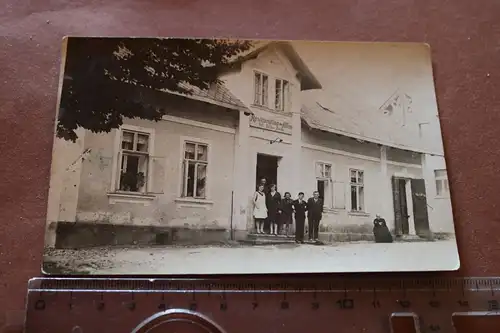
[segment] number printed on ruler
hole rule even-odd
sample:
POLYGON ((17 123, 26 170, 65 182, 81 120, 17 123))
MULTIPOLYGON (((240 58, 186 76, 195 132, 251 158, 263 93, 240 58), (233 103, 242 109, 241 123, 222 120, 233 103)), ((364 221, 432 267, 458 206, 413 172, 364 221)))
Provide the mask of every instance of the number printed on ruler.
MULTIPOLYGON (((476 327, 483 327, 481 332, 487 333, 493 319, 498 326, 498 316, 500 288, 459 287, 455 288, 425 287, 418 290, 414 288, 364 288, 321 286, 310 287, 285 285, 265 288, 254 284, 247 287, 237 284, 229 285, 220 282, 212 285, 160 285, 157 290, 154 285, 129 285, 132 290, 117 286, 112 290, 102 290, 79 288, 71 290, 62 288, 31 288, 28 297, 27 327, 33 332, 42 327, 47 331, 67 331, 76 326, 84 332, 109 331, 111 322, 115 330, 131 331, 141 325, 157 325, 158 317, 171 324, 183 321, 223 328, 225 332, 243 332, 268 331, 288 333, 309 331, 322 332, 331 332, 331 327, 337 327, 339 332, 354 332, 389 333, 392 324, 393 333, 419 332, 408 331, 409 327, 418 327, 420 332, 465 333, 457 325, 467 326, 466 322, 475 321, 476 327), (477 323, 485 318, 491 321, 486 324, 477 323)), ((166 330, 178 330, 173 327, 161 327, 166 330)))

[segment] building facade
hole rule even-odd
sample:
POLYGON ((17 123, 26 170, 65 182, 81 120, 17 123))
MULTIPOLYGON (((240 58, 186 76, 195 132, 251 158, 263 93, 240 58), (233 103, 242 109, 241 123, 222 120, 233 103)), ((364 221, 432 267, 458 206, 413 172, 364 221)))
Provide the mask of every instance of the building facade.
POLYGON ((436 235, 453 235, 454 231, 445 162, 441 152, 429 152, 419 148, 403 147, 364 137, 355 131, 345 132, 334 118, 335 114, 319 103, 305 101, 304 96, 312 91, 323 92, 323 87, 289 43, 270 43, 238 59, 220 75, 225 85, 217 85, 207 93, 195 89, 190 96, 175 96, 167 92, 155 93, 152 99, 168 111, 163 121, 127 120, 121 128, 105 134, 97 134, 80 129, 76 144, 55 139, 46 240, 47 246, 64 247, 121 244, 151 244, 190 243, 199 244, 228 239, 243 239, 253 232, 252 199, 258 180, 262 178, 276 184, 280 193, 290 192, 294 199, 301 190, 308 198, 317 189, 324 200, 324 214, 319 231, 331 241, 370 239, 373 219, 377 213, 384 217, 395 234, 432 238, 436 235))

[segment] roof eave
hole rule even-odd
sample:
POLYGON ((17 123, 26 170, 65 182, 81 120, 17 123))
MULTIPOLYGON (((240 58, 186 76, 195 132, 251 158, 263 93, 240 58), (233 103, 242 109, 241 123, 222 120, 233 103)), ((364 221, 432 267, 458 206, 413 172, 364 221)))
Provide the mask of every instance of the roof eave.
POLYGON ((418 153, 431 155, 438 156, 444 156, 444 153, 433 152, 422 149, 393 144, 393 143, 384 142, 384 141, 366 137, 359 135, 354 134, 324 126, 319 125, 302 114, 301 119, 306 123, 309 128, 324 131, 335 134, 340 135, 354 139, 360 140, 392 148, 414 152, 418 153))
POLYGON ((300 56, 293 47, 287 42, 277 42, 276 45, 279 48, 284 52, 294 68, 297 70, 297 77, 301 83, 301 90, 304 91, 308 90, 323 89, 321 84, 314 75, 309 68, 304 62, 300 56))
POLYGON ((237 111, 242 111, 249 114, 253 114, 253 112, 249 109, 245 107, 232 104, 219 101, 216 101, 210 98, 199 96, 192 94, 186 94, 172 91, 168 90, 163 92, 167 92, 166 93, 186 98, 210 104, 237 111))
POLYGON ((322 86, 318 80, 311 74, 310 76, 299 76, 298 78, 301 83, 301 91, 305 91, 312 90, 322 89, 322 86))

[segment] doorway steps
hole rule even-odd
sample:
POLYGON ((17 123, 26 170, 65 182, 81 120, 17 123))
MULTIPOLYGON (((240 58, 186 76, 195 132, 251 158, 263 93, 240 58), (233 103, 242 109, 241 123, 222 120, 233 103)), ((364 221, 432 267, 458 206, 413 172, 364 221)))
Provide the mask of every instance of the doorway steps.
POLYGON ((290 235, 286 236, 284 235, 275 235, 263 234, 249 233, 246 239, 240 241, 241 243, 255 245, 271 245, 286 244, 295 243, 295 235, 290 235))

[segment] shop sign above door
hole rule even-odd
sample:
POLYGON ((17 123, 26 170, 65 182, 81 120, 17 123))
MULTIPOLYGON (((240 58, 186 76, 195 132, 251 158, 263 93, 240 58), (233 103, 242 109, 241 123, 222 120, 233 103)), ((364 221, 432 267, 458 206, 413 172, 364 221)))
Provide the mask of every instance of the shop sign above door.
POLYGON ((292 126, 289 122, 285 121, 277 120, 255 115, 250 116, 250 126, 267 130, 292 135, 292 126))

